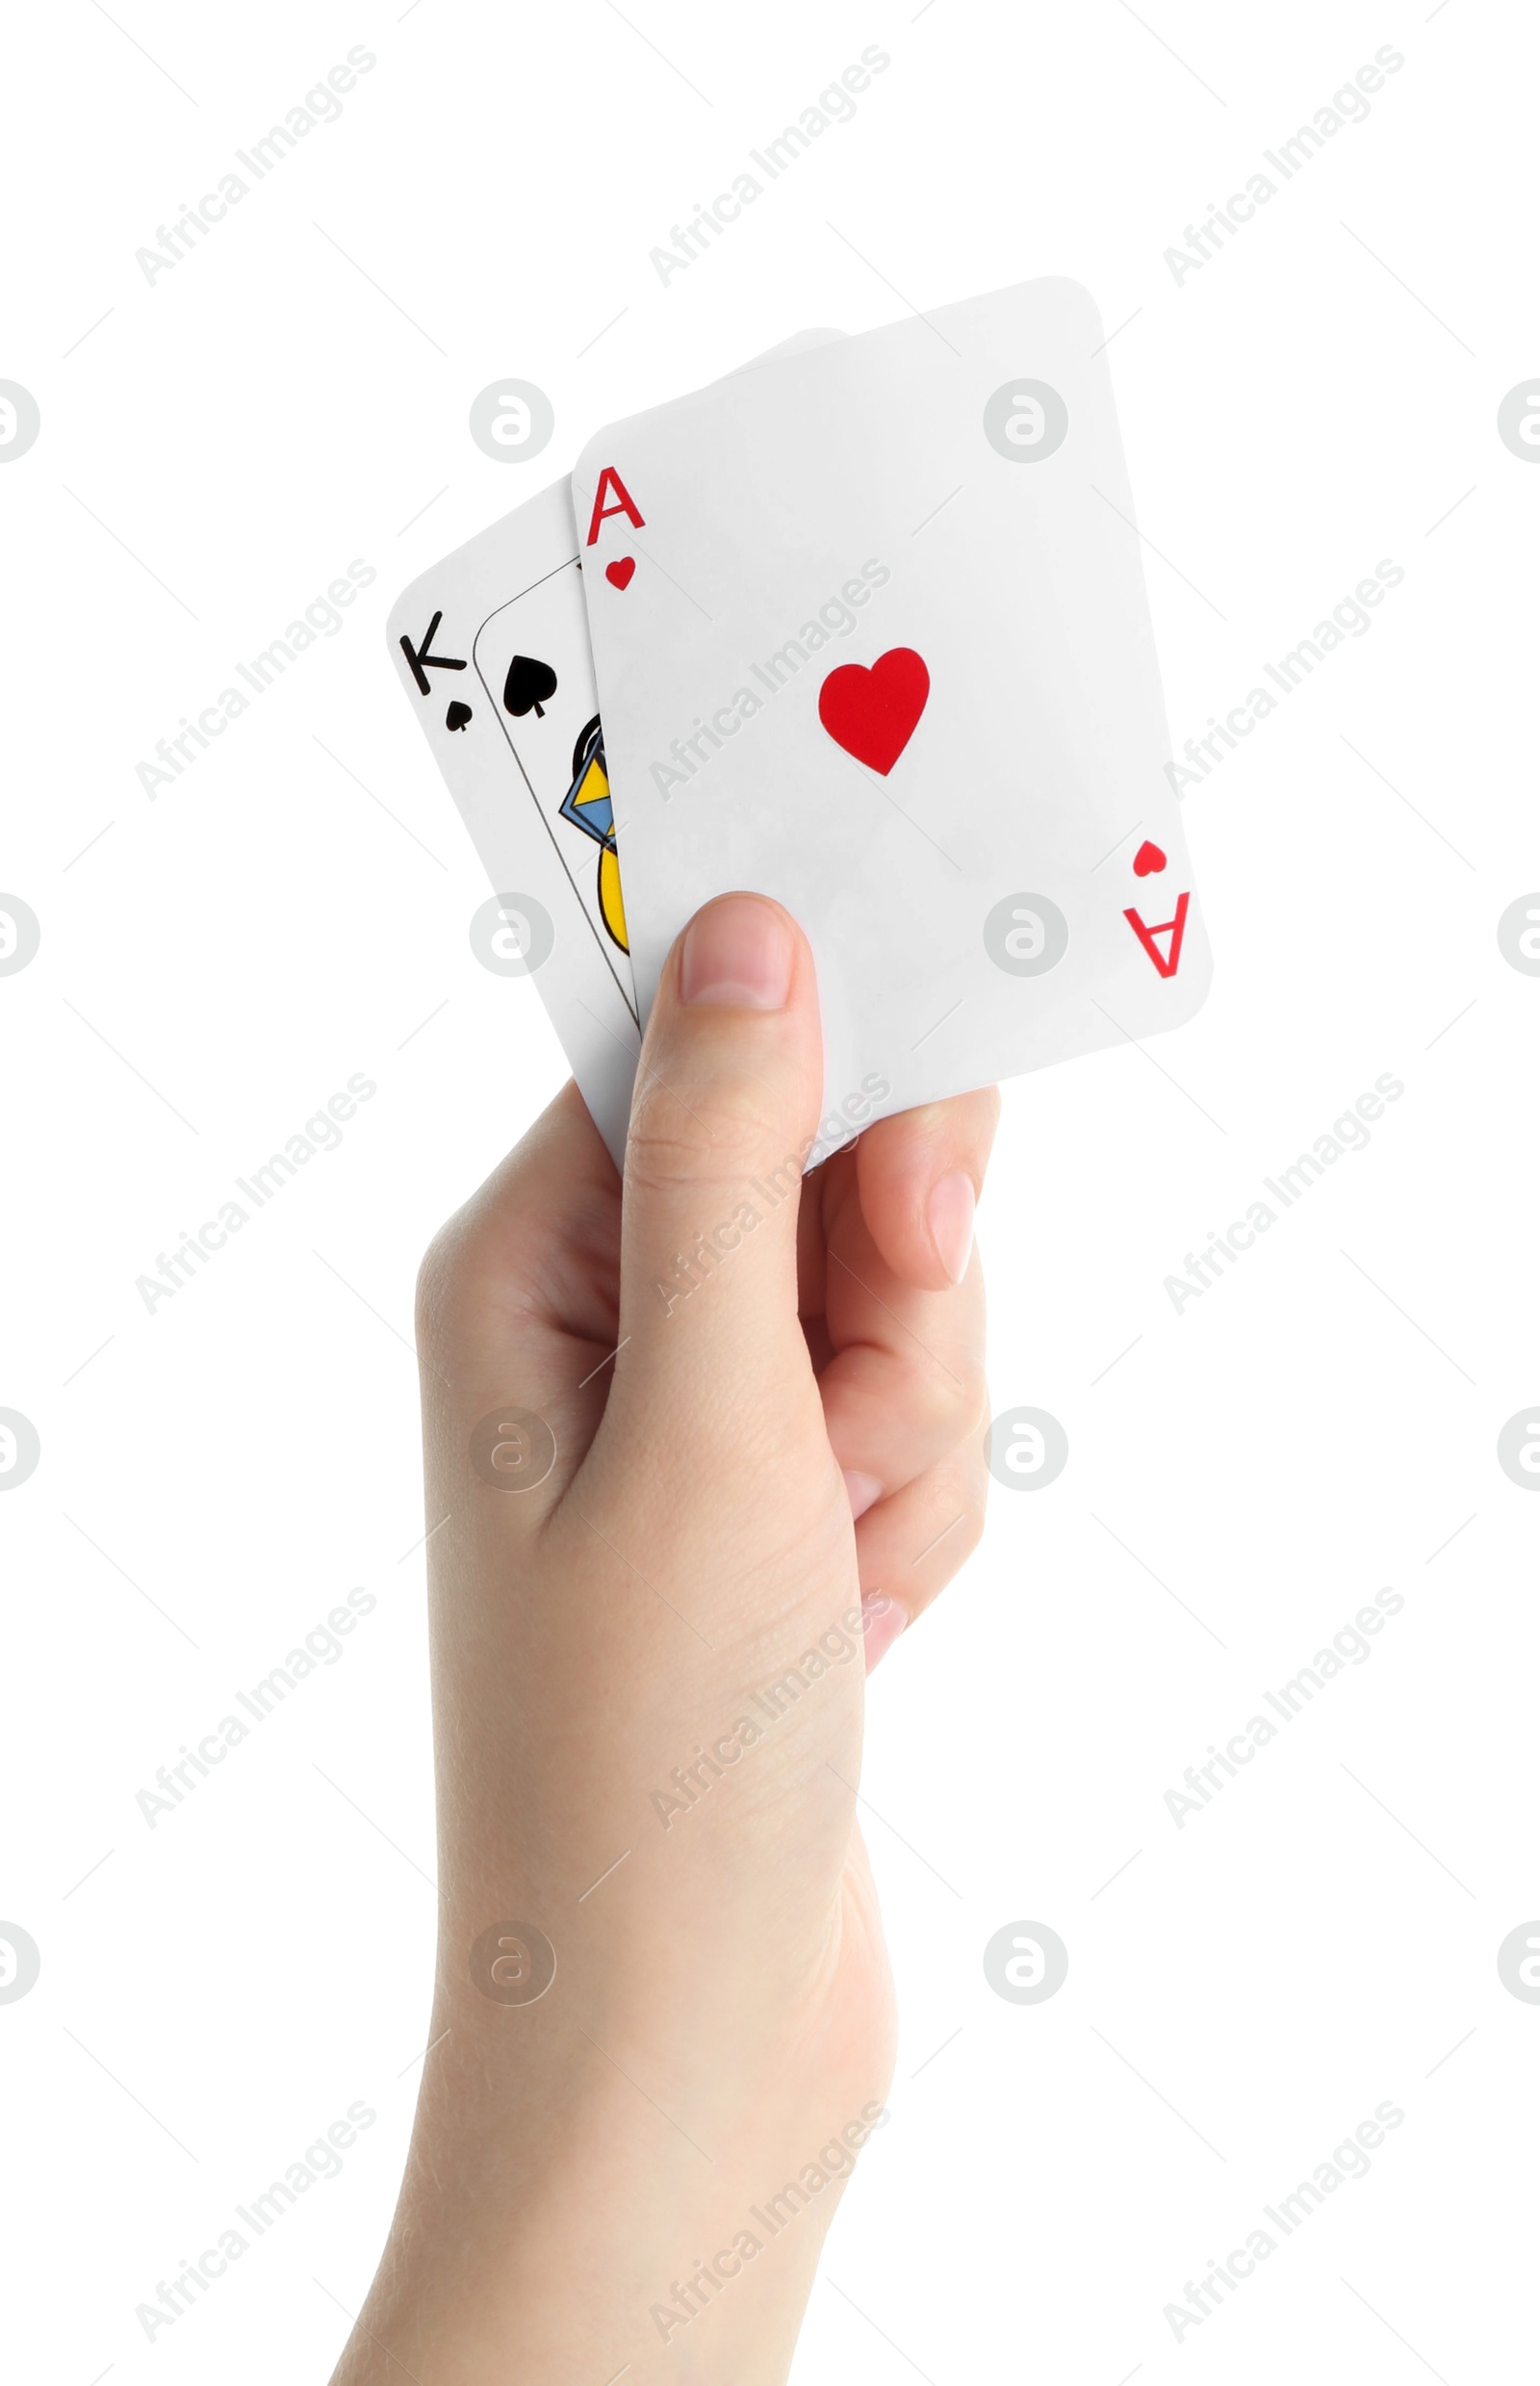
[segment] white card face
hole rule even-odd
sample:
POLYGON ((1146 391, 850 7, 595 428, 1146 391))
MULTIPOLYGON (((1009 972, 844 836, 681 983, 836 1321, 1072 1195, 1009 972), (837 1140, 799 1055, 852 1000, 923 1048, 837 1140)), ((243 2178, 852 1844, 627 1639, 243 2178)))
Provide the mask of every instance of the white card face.
MULTIPOLYGON (((528 928, 524 905, 532 896, 552 921, 551 949, 531 971, 590 1111, 618 1165, 623 1155, 640 1034, 629 956, 569 483, 561 481, 540 493, 423 575, 398 599, 387 626, 392 659, 498 894, 511 898, 499 948, 516 954, 528 928)), ((769 353, 770 358, 806 351, 843 335, 820 328, 804 331, 769 353)), ((750 374, 768 357, 738 369, 750 374)))
POLYGON ((529 897, 542 907, 552 926, 549 953, 531 947, 532 974, 594 1120, 617 1160, 623 1151, 639 1040, 629 960, 606 934, 597 907, 600 846, 560 810, 571 783, 561 775, 579 729, 598 712, 567 481, 548 488, 418 578, 398 601, 387 627, 393 659, 498 895, 509 898, 510 921, 500 948, 517 954, 529 897), (501 699, 514 654, 545 669, 526 674, 512 693, 523 713, 505 712, 501 699))
POLYGON ((872 1117, 1184 1022, 1202 1003, 1211 964, 1174 796, 1163 770, 1170 752, 1127 479, 1096 309, 1078 285, 1050 279, 957 305, 744 374, 602 432, 574 469, 573 496, 626 880, 635 986, 645 1018, 669 943, 701 902, 738 885, 774 894, 803 922, 818 962, 826 1043, 824 1150, 872 1117))
POLYGON ((552 850, 582 908, 596 943, 635 1021, 634 986, 626 938, 618 862, 578 565, 575 552, 556 569, 492 613, 475 633, 472 658, 480 699, 500 726, 522 781, 551 838, 552 850))

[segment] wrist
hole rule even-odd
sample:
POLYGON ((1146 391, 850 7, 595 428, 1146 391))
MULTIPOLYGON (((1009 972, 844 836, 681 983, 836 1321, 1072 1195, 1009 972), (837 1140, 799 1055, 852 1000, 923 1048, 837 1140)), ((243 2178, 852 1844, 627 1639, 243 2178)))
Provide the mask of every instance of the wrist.
POLYGON ((783 2386, 825 2234, 861 2146, 881 2122, 888 2067, 885 2044, 834 2061, 828 2032, 805 2025, 714 2046, 697 2021, 688 2076, 644 2012, 610 2007, 591 2032, 552 1999, 510 2011, 472 1995, 446 1999, 435 2022, 400 2199, 380 2272, 334 2386, 398 2386, 403 2368, 443 2386, 504 2386, 512 2368, 534 2382, 583 2377, 603 2386, 625 2371, 627 2386, 730 2378, 734 2386, 783 2386))

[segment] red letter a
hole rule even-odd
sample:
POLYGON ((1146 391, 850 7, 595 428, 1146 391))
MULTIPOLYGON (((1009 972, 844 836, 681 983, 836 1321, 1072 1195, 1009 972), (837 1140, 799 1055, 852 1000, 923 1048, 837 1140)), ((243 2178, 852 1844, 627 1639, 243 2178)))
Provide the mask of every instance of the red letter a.
POLYGON ((1187 891, 1178 897, 1174 919, 1147 927, 1136 909, 1127 909, 1124 913, 1158 973, 1165 979, 1174 976, 1178 967, 1190 897, 1187 891), (1155 939, 1169 933, 1171 938, 1168 959, 1165 957, 1155 939))
POLYGON ((603 520, 623 512, 636 527, 646 526, 617 472, 610 466, 602 470, 596 493, 593 511, 586 544, 590 546, 596 543, 603 520), (614 491, 616 501, 608 505, 604 503, 606 491, 614 491))

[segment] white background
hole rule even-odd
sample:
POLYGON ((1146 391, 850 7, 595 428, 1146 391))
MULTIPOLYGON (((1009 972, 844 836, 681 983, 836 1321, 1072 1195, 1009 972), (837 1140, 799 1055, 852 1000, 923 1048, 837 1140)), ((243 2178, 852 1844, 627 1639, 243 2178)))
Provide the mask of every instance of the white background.
POLYGON ((1218 974, 1193 1028, 1012 1085, 980 1233, 992 1288, 992 1396, 1064 1421, 1070 1463, 1045 1490, 997 1494, 984 1549, 874 1686, 865 1788, 906 2022, 892 2112, 838 2218, 806 2325, 798 2380, 1365 2379, 1512 2377, 1531 2332, 1537 2011, 1500 1984, 1498 1943, 1540 1909, 1534 1825, 1535 1526, 1494 1446, 1535 1380, 1535 982, 1502 959, 1497 918, 1540 881, 1531 727, 1539 477, 1498 441, 1498 403, 1540 360, 1532 243, 1536 23, 1519 5, 985 5, 569 6, 58 4, 13 19, 3 108, 8 266, 0 370, 38 398, 42 436, 1 473, 7 706, 2 884, 42 920, 38 960, 1 984, 8 1227, 0 1399, 37 1424, 42 1463, 4 1501, 4 1914, 42 1948, 38 1987, 0 2012, 13 2373, 70 2385, 324 2377, 370 2275, 393 2199, 426 2025, 433 1869, 411 1288, 420 1248, 565 1074, 532 988, 479 969, 465 932, 487 888, 384 655, 384 612, 406 580, 563 469, 599 423, 703 382, 808 323, 858 328, 1046 271, 1082 277, 1104 310, 1177 744, 1241 697, 1383 557, 1405 583, 1186 804, 1218 974), (358 1582, 378 1600, 345 1649, 152 1833, 135 1796, 358 1582), (358 2098, 379 2116, 345 2162, 151 2347, 134 2310, 358 2098), (1295 1725, 1179 1832, 1163 1796, 1387 1582, 1406 1608, 1295 1725), (134 1282, 358 1070, 378 1094, 192 1283, 148 1316, 134 1282), (1406 2117, 1373 2161, 1179 2346, 1162 2311, 1388 2097, 1406 2117), (874 41, 891 66, 706 255, 663 286, 648 253, 874 41), (358 42, 377 65, 192 255, 148 284, 134 253, 358 42), (1387 42, 1404 68, 1222 251, 1178 285, 1162 253, 1387 42), (377 576, 345 619, 152 803, 135 770, 356 557, 377 576), (1220 1282, 1177 1313, 1163 1282, 1386 1071, 1405 1095, 1220 1282), (499 373, 549 391, 558 427, 538 463, 494 464, 468 438, 470 401, 499 373), (982 1948, 1012 1919, 1050 1922, 1071 1951, 1066 1987, 1036 2009, 992 1994, 982 1948))

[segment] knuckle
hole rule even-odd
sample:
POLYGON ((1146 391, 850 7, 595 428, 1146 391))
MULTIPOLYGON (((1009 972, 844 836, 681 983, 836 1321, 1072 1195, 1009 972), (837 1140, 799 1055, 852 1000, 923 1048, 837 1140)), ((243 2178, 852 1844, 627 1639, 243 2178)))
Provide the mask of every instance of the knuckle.
POLYGON ((643 1193, 672 1193, 681 1189, 710 1185, 741 1188, 754 1176, 774 1176, 782 1193, 800 1181, 807 1145, 788 1140, 775 1118, 765 1090, 749 1081, 698 1092, 691 1087, 688 1099, 659 1081, 645 1082, 634 1105, 628 1144, 626 1169, 628 1189, 643 1193))
POLYGON ((465 1272, 461 1219, 459 1213, 438 1228, 424 1254, 417 1272, 414 1301, 415 1331, 420 1347, 440 1347, 451 1337, 453 1316, 459 1304, 465 1272))
POLYGON ((937 1447, 952 1450, 966 1439, 982 1417, 987 1403, 982 1371, 973 1365, 949 1361, 946 1366, 933 1365, 916 1373, 920 1410, 930 1437, 937 1447))
POLYGON ((414 1310, 418 1347, 440 1356, 461 1343, 492 1313, 501 1314, 519 1305, 517 1251, 499 1219, 473 1201, 449 1218, 431 1239, 417 1272, 414 1310))

